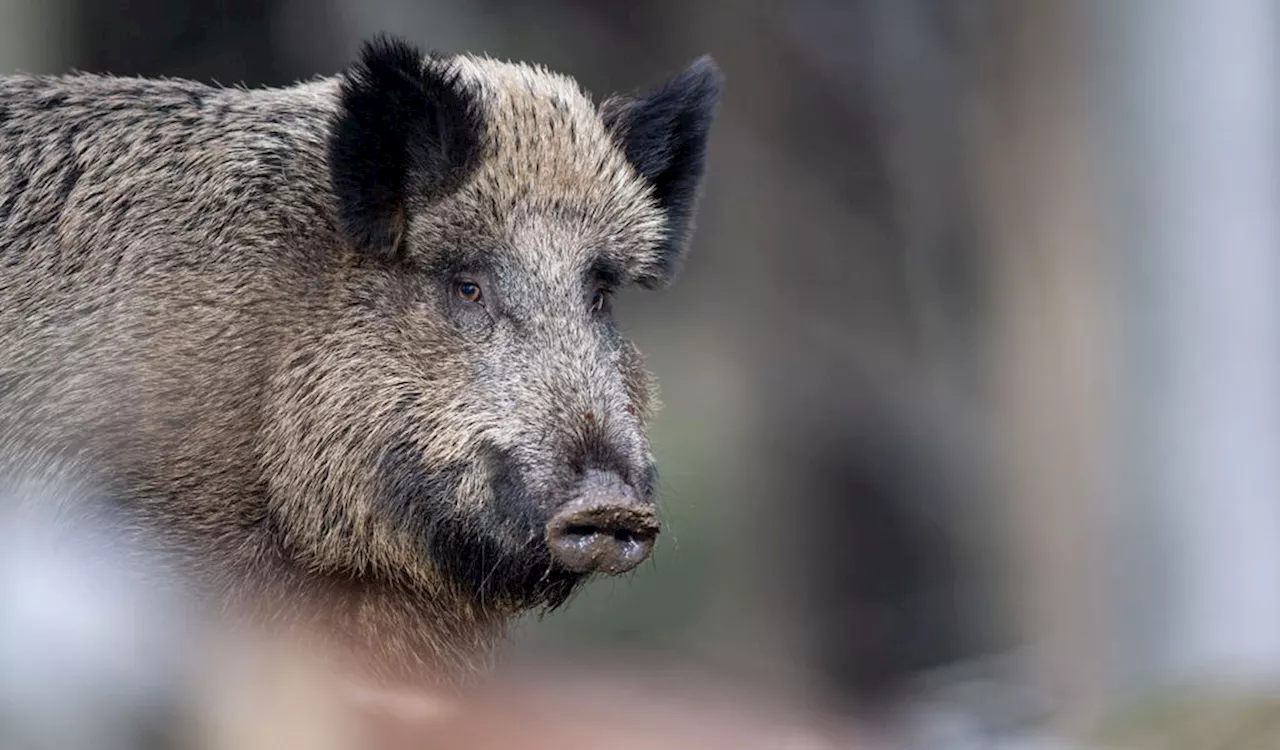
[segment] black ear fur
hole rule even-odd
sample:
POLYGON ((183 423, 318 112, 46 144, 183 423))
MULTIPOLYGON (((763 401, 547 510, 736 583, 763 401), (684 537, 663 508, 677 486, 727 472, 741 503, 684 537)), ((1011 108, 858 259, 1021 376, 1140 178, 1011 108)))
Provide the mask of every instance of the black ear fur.
POLYGON ((478 104, 453 75, 444 72, 438 58, 426 57, 413 45, 388 35, 379 35, 364 43, 359 60, 346 70, 341 86, 339 111, 332 128, 329 145, 329 167, 336 196, 341 228, 356 245, 376 253, 394 253, 407 223, 410 205, 416 200, 430 200, 453 192, 475 170, 481 158, 482 118, 478 104))
POLYGON ((661 267, 655 277, 644 281, 649 287, 666 283, 674 275, 688 243, 705 165, 705 154, 709 132, 724 77, 710 56, 703 56, 684 71, 654 91, 637 97, 620 95, 601 104, 601 117, 622 147, 628 159, 642 177, 650 182, 660 206, 667 213, 668 233, 661 251, 661 267))

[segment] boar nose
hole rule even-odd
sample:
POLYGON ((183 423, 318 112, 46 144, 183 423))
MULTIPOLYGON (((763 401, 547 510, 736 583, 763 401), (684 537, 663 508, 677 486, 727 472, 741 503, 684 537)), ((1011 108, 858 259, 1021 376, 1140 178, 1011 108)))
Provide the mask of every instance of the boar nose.
POLYGON ((573 498, 555 513, 546 526, 546 540, 554 559, 567 570, 583 573, 598 572, 614 576, 633 569, 649 557, 660 527, 653 504, 640 498, 634 489, 614 473, 588 470, 580 482, 573 498))

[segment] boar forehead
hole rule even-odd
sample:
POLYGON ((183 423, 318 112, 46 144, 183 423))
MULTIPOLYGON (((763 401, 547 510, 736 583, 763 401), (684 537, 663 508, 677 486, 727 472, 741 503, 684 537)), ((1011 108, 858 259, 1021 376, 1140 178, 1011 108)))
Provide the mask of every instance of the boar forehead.
POLYGON ((450 62, 483 111, 483 159, 462 188, 427 211, 417 211, 410 236, 419 253, 482 253, 506 250, 519 255, 523 267, 556 270, 560 276, 578 276, 599 261, 622 272, 619 281, 654 270, 660 260, 656 251, 666 232, 665 219, 652 196, 652 188, 638 175, 602 121, 595 104, 572 79, 534 66, 460 55, 450 62))

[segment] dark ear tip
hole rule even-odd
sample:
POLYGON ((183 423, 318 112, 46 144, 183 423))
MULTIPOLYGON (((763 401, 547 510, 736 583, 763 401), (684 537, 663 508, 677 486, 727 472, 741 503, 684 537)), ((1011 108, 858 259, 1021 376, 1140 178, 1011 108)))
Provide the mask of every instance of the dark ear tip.
POLYGON ((421 65, 423 58, 421 50, 414 44, 400 37, 385 31, 380 31, 365 39, 361 45, 358 58, 359 62, 367 67, 375 67, 389 64, 411 70, 421 65))
POLYGON ((714 105, 718 99, 724 82, 724 74, 714 59, 710 54, 706 54, 693 61, 678 80, 686 90, 696 91, 707 104, 714 105))
POLYGON ((689 67, 689 71, 697 73, 700 76, 712 80, 717 84, 721 83, 724 77, 721 69, 711 54, 704 54, 693 61, 689 67))
POLYGON ((364 39, 361 45, 362 51, 384 47, 396 46, 402 43, 401 39, 395 35, 385 30, 380 30, 370 35, 364 39))

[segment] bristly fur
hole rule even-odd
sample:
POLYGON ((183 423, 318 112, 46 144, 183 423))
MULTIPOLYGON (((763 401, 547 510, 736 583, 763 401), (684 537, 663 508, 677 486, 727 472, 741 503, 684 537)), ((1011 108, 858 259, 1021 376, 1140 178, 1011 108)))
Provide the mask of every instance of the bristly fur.
POLYGON ((555 566, 544 541, 545 524, 589 469, 612 472, 646 498, 656 475, 646 429, 656 404, 655 386, 641 356, 596 297, 626 284, 654 285, 670 277, 687 240, 719 75, 704 61, 647 97, 599 108, 572 80, 536 67, 467 56, 425 56, 403 41, 380 37, 342 75, 278 89, 250 90, 104 76, 0 77, 0 468, 75 467, 115 494, 133 530, 153 536, 222 602, 308 611, 361 653, 375 675, 454 681, 487 666, 490 650, 512 616, 565 602, 582 578, 555 566), (462 278, 484 289, 480 301, 463 301, 456 292, 462 278))

